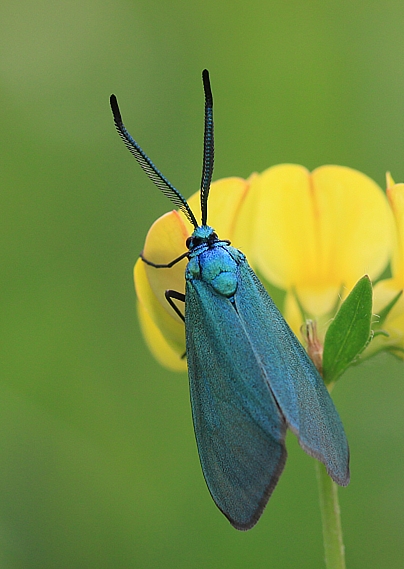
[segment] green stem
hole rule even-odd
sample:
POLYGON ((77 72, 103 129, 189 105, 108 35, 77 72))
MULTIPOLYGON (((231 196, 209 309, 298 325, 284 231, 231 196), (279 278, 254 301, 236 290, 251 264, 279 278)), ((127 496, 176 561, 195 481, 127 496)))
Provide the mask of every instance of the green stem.
POLYGON ((343 542, 339 503, 338 498, 338 487, 329 476, 323 464, 315 460, 319 492, 320 505, 322 521, 324 549, 325 549, 325 563, 327 569, 345 569, 345 548, 343 542))

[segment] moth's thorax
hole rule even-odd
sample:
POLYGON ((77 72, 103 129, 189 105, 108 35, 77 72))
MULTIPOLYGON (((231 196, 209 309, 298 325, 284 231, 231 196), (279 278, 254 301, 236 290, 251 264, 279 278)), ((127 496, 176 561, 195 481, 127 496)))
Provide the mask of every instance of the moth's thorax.
POLYGON ((229 298, 236 294, 238 278, 237 272, 240 261, 244 256, 242 253, 224 241, 220 241, 213 229, 207 226, 197 227, 191 237, 193 241, 190 245, 190 254, 185 276, 187 281, 200 280, 211 286, 219 294, 229 298), (195 240, 197 244, 195 247, 195 240))

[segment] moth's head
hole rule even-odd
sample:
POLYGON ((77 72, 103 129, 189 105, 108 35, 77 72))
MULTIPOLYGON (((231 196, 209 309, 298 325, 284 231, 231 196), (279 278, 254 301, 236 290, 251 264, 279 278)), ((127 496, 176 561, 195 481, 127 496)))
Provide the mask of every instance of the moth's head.
POLYGON ((205 245, 210 246, 215 243, 219 240, 218 236, 215 231, 212 227, 205 225, 201 225, 203 226, 196 227, 194 231, 191 236, 187 239, 186 244, 187 248, 191 251, 200 246, 201 245, 205 245))

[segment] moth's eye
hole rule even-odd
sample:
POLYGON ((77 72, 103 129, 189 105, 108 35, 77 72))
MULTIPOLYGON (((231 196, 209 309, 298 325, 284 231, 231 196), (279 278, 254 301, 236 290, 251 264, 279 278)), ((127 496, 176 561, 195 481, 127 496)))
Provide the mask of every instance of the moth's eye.
POLYGON ((193 241, 192 237, 188 237, 186 240, 186 247, 189 249, 192 243, 192 239, 193 241))
POLYGON ((218 237, 216 233, 214 232, 210 234, 208 238, 208 243, 211 244, 212 244, 218 241, 218 237))
POLYGON ((194 237, 192 241, 192 246, 195 247, 199 246, 202 242, 202 239, 199 237, 194 237))

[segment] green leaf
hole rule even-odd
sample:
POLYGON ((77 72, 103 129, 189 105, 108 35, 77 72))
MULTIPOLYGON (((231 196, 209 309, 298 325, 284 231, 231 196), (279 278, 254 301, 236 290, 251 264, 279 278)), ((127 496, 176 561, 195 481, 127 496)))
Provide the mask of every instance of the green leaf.
POLYGON ((323 356, 323 375, 325 383, 334 383, 348 367, 354 363, 356 359, 368 344, 371 338, 372 298, 372 283, 367 275, 360 279, 342 305, 328 329, 325 338, 323 356))

